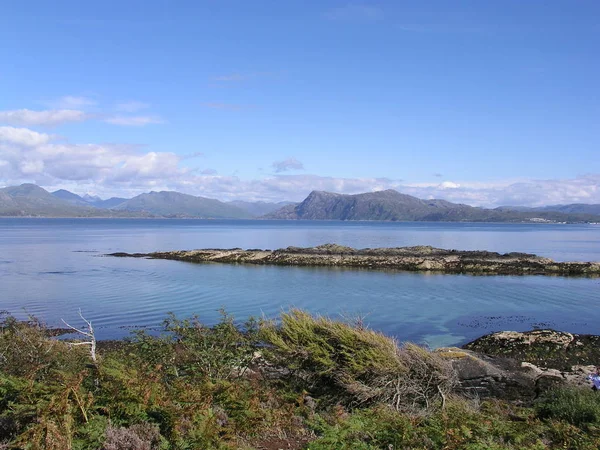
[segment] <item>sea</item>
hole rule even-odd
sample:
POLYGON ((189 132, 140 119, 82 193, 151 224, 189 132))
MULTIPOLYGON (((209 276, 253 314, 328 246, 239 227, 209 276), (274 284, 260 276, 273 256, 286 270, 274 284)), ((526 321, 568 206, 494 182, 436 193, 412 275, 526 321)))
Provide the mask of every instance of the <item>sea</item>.
POLYGON ((145 219, 68 219, 0 218, 0 309, 22 320, 33 315, 50 326, 62 326, 62 319, 73 325, 82 325, 78 310, 93 323, 97 339, 121 339, 138 329, 160 334, 163 321, 170 312, 181 318, 195 315, 208 325, 216 323, 221 307, 242 323, 250 317, 275 318, 294 307, 349 322, 359 318, 368 326, 403 341, 417 342, 430 347, 458 346, 489 332, 504 330, 522 331, 537 328, 552 328, 571 332, 600 334, 600 279, 536 276, 486 276, 413 273, 389 270, 374 271, 346 268, 319 268, 187 263, 175 261, 106 257, 111 252, 145 252, 187 249, 212 248, 276 249, 291 246, 313 246, 328 243, 364 248, 428 245, 450 249, 532 253, 563 261, 600 261, 600 225, 580 224, 401 223, 390 222, 145 219))

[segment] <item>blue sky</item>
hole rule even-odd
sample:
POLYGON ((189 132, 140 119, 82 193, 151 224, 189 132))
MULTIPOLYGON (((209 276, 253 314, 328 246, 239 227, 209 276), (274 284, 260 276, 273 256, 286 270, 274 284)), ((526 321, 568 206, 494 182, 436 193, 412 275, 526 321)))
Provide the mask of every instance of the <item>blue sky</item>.
POLYGON ((62 187, 80 193, 127 196, 150 190, 169 189, 221 199, 300 200, 313 189, 352 193, 391 188, 425 198, 433 197, 486 206, 505 204, 600 203, 600 4, 596 1, 336 1, 102 1, 22 1, 3 4, 0 26, 0 186, 32 181, 50 189, 62 187))

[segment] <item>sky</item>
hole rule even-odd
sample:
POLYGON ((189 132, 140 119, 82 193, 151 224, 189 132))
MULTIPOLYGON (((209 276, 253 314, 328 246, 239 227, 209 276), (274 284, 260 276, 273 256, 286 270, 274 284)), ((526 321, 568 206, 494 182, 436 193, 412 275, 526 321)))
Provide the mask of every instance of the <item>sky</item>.
POLYGON ((32 182, 50 190, 64 188, 79 194, 129 197, 148 191, 171 190, 223 200, 301 201, 312 189, 352 194, 392 188, 422 198, 437 198, 480 206, 600 203, 600 3, 596 0, 409 1, 279 0, 112 1, 5 1, 0 16, 0 186, 32 182))

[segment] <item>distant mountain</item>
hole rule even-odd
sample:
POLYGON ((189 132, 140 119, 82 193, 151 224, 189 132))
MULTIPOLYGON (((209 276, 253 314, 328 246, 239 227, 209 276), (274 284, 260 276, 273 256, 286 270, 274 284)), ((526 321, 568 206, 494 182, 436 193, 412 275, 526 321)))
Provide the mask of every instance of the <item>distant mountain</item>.
POLYGON ((237 207, 245 211, 254 217, 260 217, 278 210, 285 206, 292 205, 296 205, 296 203, 285 201, 275 203, 269 202, 265 202, 261 201, 253 202, 241 201, 237 200, 235 201, 226 202, 229 204, 237 207))
POLYGON ((497 209, 518 211, 537 212, 537 211, 546 212, 558 212, 568 214, 587 214, 600 216, 600 204, 568 204, 564 205, 552 205, 534 208, 517 206, 504 206, 497 209))
POLYGON ((599 218, 591 215, 571 214, 543 211, 537 212, 523 212, 511 210, 491 209, 480 208, 462 204, 457 204, 442 200, 424 200, 392 190, 352 195, 348 195, 319 191, 312 191, 304 201, 297 205, 289 205, 263 217, 273 219, 344 220, 424 221, 463 221, 486 222, 521 222, 526 221, 541 222, 545 221, 574 222, 590 221, 599 218))
POLYGON ((128 198, 112 197, 111 198, 104 200, 95 201, 91 203, 94 206, 98 208, 111 209, 112 209, 121 204, 129 200, 128 198))
POLYGON ((6 187, 0 190, 0 216, 35 216, 58 217, 89 217, 97 215, 96 209, 89 206, 82 206, 74 204, 50 193, 38 186, 33 184, 23 184, 19 186, 6 187))
POLYGON ((165 217, 213 218, 249 218, 252 216, 247 212, 237 207, 217 200, 189 195, 171 191, 166 191, 156 192, 152 192, 139 195, 116 206, 112 210, 117 210, 135 212, 144 212, 153 215, 165 217))
POLYGON ((82 197, 67 190, 61 189, 51 193, 53 196, 66 201, 71 204, 75 205, 84 206, 90 206, 89 202, 82 197))
POLYGON ((128 200, 130 200, 126 198, 113 197, 106 200, 101 199, 99 196, 91 196, 87 194, 80 196, 69 191, 62 189, 51 193, 54 196, 67 201, 72 204, 82 206, 90 206, 102 209, 110 209, 128 200))
POLYGON ((89 203, 94 203, 102 201, 102 200, 103 199, 96 195, 97 196, 93 196, 88 194, 84 194, 82 197, 82 199, 89 203))
POLYGON ((233 201, 226 203, 213 199, 166 191, 142 194, 130 199, 115 197, 105 200, 89 196, 82 197, 66 190, 59 190, 51 193, 34 184, 23 184, 0 189, 0 216, 65 217, 133 217, 232 218, 238 219, 258 217, 269 219, 348 220, 420 221, 525 222, 600 222, 600 205, 590 205, 580 204, 551 206, 538 208, 514 207, 503 207, 488 209, 453 203, 443 200, 425 200, 391 190, 352 195, 339 194, 320 191, 314 191, 300 204, 285 202, 278 203, 233 201))

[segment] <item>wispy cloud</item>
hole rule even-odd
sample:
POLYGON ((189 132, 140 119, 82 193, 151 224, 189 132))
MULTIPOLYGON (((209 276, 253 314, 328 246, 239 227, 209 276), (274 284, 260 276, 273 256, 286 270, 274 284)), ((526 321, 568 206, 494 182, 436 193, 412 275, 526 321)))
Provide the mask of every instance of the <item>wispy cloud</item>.
POLYGON ((191 159, 202 157, 204 156, 204 153, 202 152, 191 152, 193 153, 186 154, 182 156, 181 157, 182 160, 191 159))
POLYGON ((126 102, 118 103, 115 106, 115 110, 121 112, 130 113, 134 113, 146 109, 150 108, 151 105, 147 103, 138 101, 130 101, 126 102))
POLYGON ((350 3, 340 7, 332 9, 326 12, 325 17, 331 20, 337 21, 360 22, 375 22, 384 19, 384 13, 382 9, 375 5, 363 3, 350 3))
POLYGON ((122 126, 126 126, 141 127, 152 124, 162 124, 166 122, 158 116, 124 116, 120 115, 118 116, 109 117, 104 119, 104 122, 115 125, 122 126))
POLYGON ((64 96, 50 102, 47 102, 47 105, 53 108, 60 109, 83 109, 97 105, 97 102, 93 99, 88 97, 82 96, 64 96))
POLYGON ((82 111, 70 109, 48 110, 37 111, 26 109, 19 109, 21 110, 0 111, 0 123, 21 126, 55 126, 71 122, 81 122, 90 119, 92 116, 82 111))
POLYGON ((202 170, 200 173, 203 175, 217 175, 218 172, 214 169, 209 168, 202 170))
POLYGON ((282 161, 277 161, 272 163, 272 166, 275 170, 275 172, 279 173, 292 170, 304 170, 304 166, 300 161, 292 157, 290 157, 282 161))

